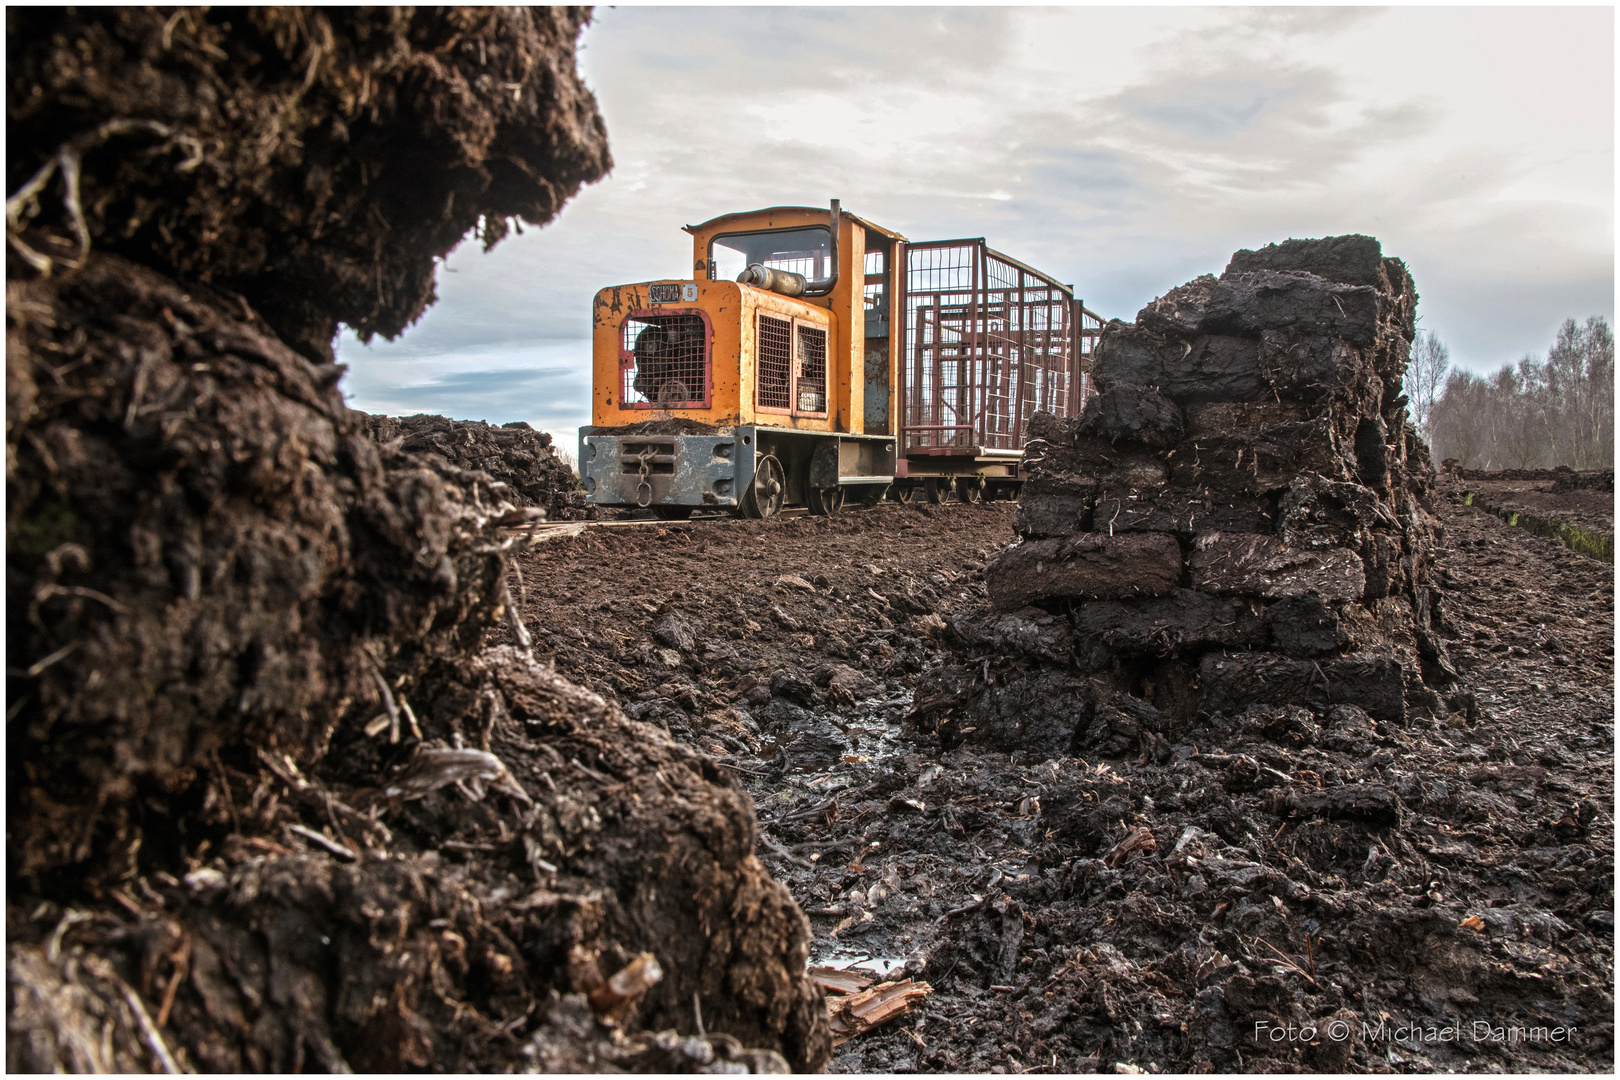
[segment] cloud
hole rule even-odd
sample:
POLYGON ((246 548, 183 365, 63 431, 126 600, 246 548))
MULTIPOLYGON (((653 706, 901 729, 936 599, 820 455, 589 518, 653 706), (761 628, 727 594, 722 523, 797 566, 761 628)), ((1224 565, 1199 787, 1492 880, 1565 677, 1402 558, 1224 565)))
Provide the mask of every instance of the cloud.
MULTIPOLYGON (((1241 72, 1228 72, 1217 75, 1201 74, 1156 82, 1131 90, 1117 98, 1118 106, 1133 119, 1144 119, 1195 143, 1223 142, 1285 114, 1305 98, 1320 96, 1321 87, 1312 86, 1309 75, 1301 74, 1268 79, 1241 72)), ((1324 73, 1310 73, 1320 78, 1324 73)))
POLYGON ((343 345, 357 399, 568 425, 587 422, 590 300, 599 287, 686 274, 692 245, 679 226, 741 209, 842 199, 847 209, 918 239, 985 235, 995 247, 1073 283, 1095 311, 1122 318, 1196 273, 1220 271, 1233 251, 1292 236, 1373 233, 1417 274, 1425 324, 1453 344, 1453 360, 1484 367, 1540 350, 1566 315, 1613 314, 1613 12, 1595 9, 1144 8, 679 8, 600 8, 582 41, 581 69, 600 97, 617 166, 611 177, 582 191, 551 226, 509 239, 489 254, 465 244, 440 268, 440 303, 395 344, 343 345), (527 364, 547 375, 504 375, 527 364))
POLYGON ((1366 7, 1279 7, 1238 9, 1231 12, 1231 29, 1274 34, 1286 38, 1307 35, 1327 35, 1340 33, 1353 27, 1367 24, 1379 15, 1378 9, 1366 7))
MULTIPOLYGON (((594 71, 628 64, 652 75, 662 91, 710 96, 721 86, 740 97, 780 88, 800 91, 826 85, 895 85, 934 88, 970 78, 973 71, 1005 61, 1017 12, 1007 8, 820 8, 763 6, 724 8, 683 7, 598 10, 597 18, 611 36, 599 29, 588 34, 594 71)), ((624 91, 639 98, 644 88, 631 86, 624 91)))

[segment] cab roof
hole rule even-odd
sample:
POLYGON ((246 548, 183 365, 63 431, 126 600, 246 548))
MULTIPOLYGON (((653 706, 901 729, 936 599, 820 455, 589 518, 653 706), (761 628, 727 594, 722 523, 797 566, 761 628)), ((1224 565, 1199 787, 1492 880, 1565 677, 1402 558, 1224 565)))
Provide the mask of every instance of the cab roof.
MULTIPOLYGON (((824 213, 828 211, 828 207, 776 206, 721 215, 696 225, 685 225, 682 230, 692 234, 722 226, 729 223, 759 216, 787 212, 796 212, 810 214, 824 213)), ((886 229, 847 211, 840 211, 843 215, 869 231, 902 242, 908 240, 902 234, 886 229)))

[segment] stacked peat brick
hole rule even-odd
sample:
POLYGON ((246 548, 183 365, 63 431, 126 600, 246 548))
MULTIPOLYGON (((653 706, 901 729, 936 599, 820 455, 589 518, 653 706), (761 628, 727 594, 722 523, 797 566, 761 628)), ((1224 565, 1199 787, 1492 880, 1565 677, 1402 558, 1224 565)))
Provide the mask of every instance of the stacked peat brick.
POLYGON ((991 607, 957 617, 954 636, 974 655, 919 685, 916 714, 950 741, 968 731, 991 743, 1055 752, 1118 752, 1214 715, 1236 716, 1253 706, 1294 706, 1376 722, 1403 722, 1409 705, 1442 712, 1446 704, 1425 682, 1448 687, 1454 675, 1432 627, 1436 615, 1428 586, 1436 524, 1425 506, 1434 470, 1407 420, 1401 382, 1414 330, 1415 290, 1402 261, 1384 257, 1375 238, 1347 236, 1237 252, 1221 277, 1203 276, 1156 299, 1130 325, 1115 320, 1104 330, 1093 369, 1098 392, 1077 419, 1040 414, 1031 421, 1017 526, 1023 540, 992 559, 984 571, 991 607))

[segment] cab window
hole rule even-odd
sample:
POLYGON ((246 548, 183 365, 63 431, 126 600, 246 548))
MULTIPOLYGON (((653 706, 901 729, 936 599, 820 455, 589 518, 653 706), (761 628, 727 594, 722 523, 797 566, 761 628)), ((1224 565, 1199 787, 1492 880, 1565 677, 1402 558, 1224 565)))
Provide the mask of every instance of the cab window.
POLYGON ((803 275, 812 289, 828 285, 834 276, 830 230, 822 225, 798 229, 726 234, 716 237, 710 242, 709 258, 714 265, 714 278, 718 280, 735 280, 749 264, 759 263, 769 268, 795 272, 803 275))

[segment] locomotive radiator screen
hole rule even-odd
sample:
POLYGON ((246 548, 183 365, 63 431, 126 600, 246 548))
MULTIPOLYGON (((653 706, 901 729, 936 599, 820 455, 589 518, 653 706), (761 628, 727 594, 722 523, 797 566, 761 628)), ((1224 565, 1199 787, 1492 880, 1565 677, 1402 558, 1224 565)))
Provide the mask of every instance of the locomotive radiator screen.
POLYGON ((620 408, 705 408, 709 406, 710 388, 709 330, 705 319, 696 313, 670 315, 637 315, 625 319, 621 329, 620 358, 621 377, 620 408))
POLYGON ((773 317, 762 313, 757 316, 756 379, 757 406, 764 409, 787 410, 791 407, 792 335, 792 324, 790 320, 773 317))
POLYGON ((798 329, 799 361, 796 404, 798 411, 808 413, 825 413, 827 409, 827 394, 826 331, 801 325, 798 329))
POLYGON ((827 332, 824 328, 808 325, 798 320, 761 313, 756 315, 755 372, 755 404, 760 411, 825 416, 828 407, 827 360, 827 332))

